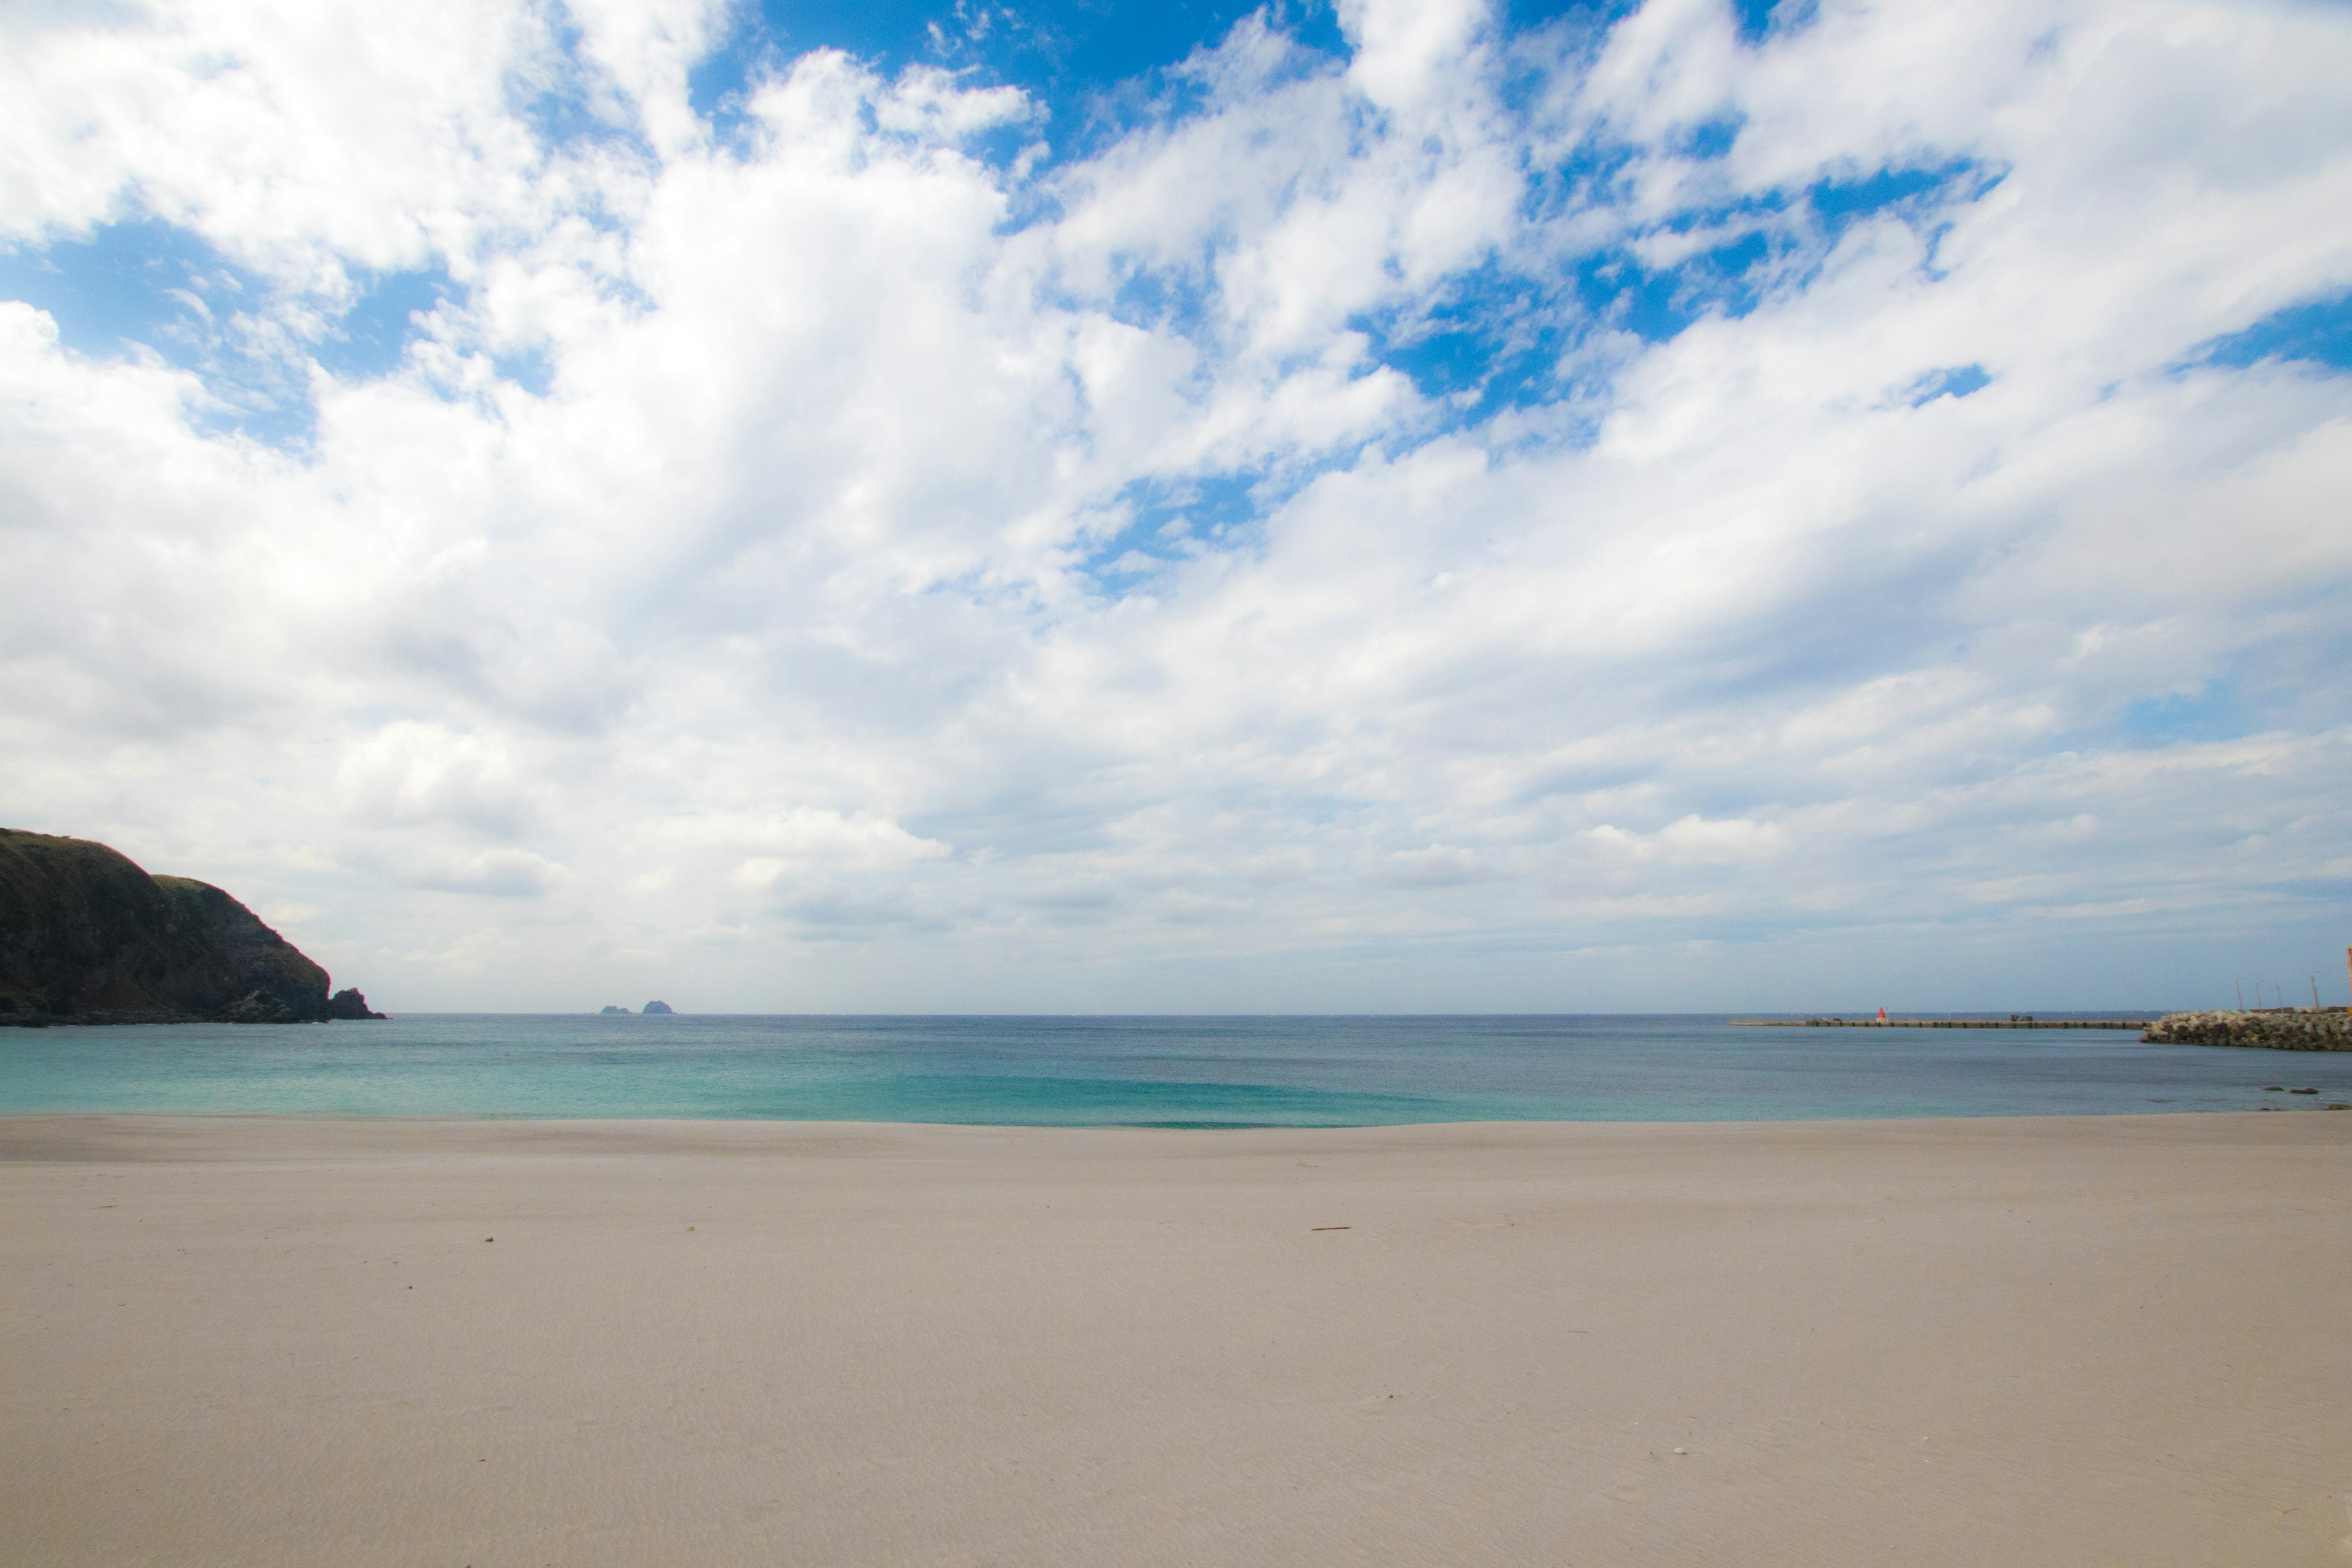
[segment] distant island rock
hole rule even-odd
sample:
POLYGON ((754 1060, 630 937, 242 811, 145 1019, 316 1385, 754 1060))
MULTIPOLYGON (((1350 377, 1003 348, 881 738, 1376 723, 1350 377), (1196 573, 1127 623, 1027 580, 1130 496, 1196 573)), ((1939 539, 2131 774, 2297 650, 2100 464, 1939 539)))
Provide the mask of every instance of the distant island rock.
POLYGON ((618 1005, 607 1005, 599 1009, 601 1016, 630 1016, 630 1010, 618 1005))
POLYGON ((674 1009, 665 1002, 656 1000, 646 1003, 642 1010, 644 1016, 666 1016, 674 1014, 674 1009))
POLYGON ((226 891, 192 879, 150 875, 121 853, 94 841, 0 828, 0 1025, 117 1024, 174 1022, 299 1023, 378 1017, 356 988, 329 994, 329 975, 226 891))

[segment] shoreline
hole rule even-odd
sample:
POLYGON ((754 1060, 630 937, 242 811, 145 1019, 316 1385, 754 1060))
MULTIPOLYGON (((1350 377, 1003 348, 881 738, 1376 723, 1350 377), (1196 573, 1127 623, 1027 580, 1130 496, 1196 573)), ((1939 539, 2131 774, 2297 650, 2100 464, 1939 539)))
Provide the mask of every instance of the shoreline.
POLYGON ((467 1115, 247 1110, 0 1110, 0 1164, 11 1162, 9 1129, 19 1124, 121 1123, 302 1125, 331 1127, 659 1129, 721 1128, 874 1131, 1128 1134, 1184 1138, 1525 1129, 1638 1130, 1963 1126, 2063 1122, 2166 1121, 2183 1119, 2269 1116, 2284 1112, 2326 1112, 2352 1110, 2352 1105, 2318 1098, 2334 1090, 2281 1088, 2281 1102, 2253 1108, 2199 1107, 2010 1113, 1649 1120, 1540 1118, 1338 1123, 942 1121, 727 1116, 696 1117, 589 1116, 491 1111, 467 1115))
POLYGON ((1194 1131, 887 1123, 60 1114, 0 1120, 0 1528, 16 1562, 1098 1562, 1765 1561, 2154 1564, 2328 1560, 2345 1537, 2352 1353, 2336 1325, 2352 1289, 2352 1117, 2166 1113, 1756 1122, 1486 1122, 1194 1131))
POLYGON ((1318 1142, 1361 1154, 1413 1151, 1473 1156, 1506 1151, 1534 1152, 1553 1145, 1737 1141, 1759 1149, 1826 1142, 2119 1146, 2210 1141, 2179 1133, 2176 1124, 2227 1124, 2212 1136, 2226 1142, 2246 1137, 2342 1147, 2352 1159, 2352 1115, 2321 1117, 2334 1127, 2306 1137, 2269 1133, 2287 1111, 2325 1112, 2333 1107, 2305 1100, 2273 1108, 1999 1115, 1700 1121, 1504 1120, 1315 1125, 1192 1126, 637 1117, 325 1115, 274 1112, 0 1111, 0 1167, 45 1164, 266 1162, 321 1156, 417 1158, 473 1152, 651 1155, 709 1152, 792 1154, 903 1144, 971 1145, 970 1152, 1013 1155, 1053 1152, 1058 1144, 1090 1156, 1125 1153, 1243 1157, 1318 1142))
MULTIPOLYGON (((2231 1142, 2284 1121, 2281 1111, 2326 1110, 2306 1102, 2253 1110, 2199 1110, 2003 1115, 1698 1121, 1504 1120, 1317 1125, 1185 1126, 907 1121, 738 1118, 330 1115, 240 1111, 159 1112, 77 1111, 0 1112, 0 1165, 263 1162, 315 1155, 415 1158, 489 1151, 504 1153, 689 1154, 698 1152, 837 1153, 859 1144, 971 1144, 972 1151, 1017 1154, 1065 1144, 1090 1154, 1129 1152, 1241 1157, 1316 1142, 1361 1153, 1412 1150, 1472 1156, 1507 1150, 1531 1152, 1557 1144, 1736 1140, 1759 1148, 1822 1142, 2104 1144, 2208 1141, 2178 1134, 2176 1123, 2231 1124, 2214 1136, 2231 1142)), ((2308 1140, 2352 1152, 2352 1115, 2308 1140)))

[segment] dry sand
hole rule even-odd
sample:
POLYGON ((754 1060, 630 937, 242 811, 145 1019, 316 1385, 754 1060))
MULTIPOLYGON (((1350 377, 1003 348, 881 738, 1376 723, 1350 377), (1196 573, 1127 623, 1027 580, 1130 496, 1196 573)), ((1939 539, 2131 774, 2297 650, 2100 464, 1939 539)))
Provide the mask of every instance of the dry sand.
POLYGON ((1475 1125, 1335 1131, 1152 1132, 730 1123, 457 1123, 108 1118, 0 1120, 0 1552, 9 1563, 1286 1563, 2255 1564, 2343 1563, 2352 1513, 2352 1113, 1767 1125, 1475 1125))

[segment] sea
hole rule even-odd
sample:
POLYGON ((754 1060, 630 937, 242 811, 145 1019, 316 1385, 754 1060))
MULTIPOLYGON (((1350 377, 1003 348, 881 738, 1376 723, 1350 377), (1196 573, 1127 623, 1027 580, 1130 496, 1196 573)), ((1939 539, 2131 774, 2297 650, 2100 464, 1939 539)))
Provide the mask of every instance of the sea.
POLYGON ((0 1113, 134 1112, 462 1118, 680 1118, 1181 1128, 1316 1127, 1486 1121, 1768 1121, 2312 1109, 2352 1097, 2352 1056, 2140 1044, 2137 1031, 1735 1027, 1725 1016, 857 1016, 407 1015, 388 1020, 307 1026, 180 1026, 0 1029, 0 1113))

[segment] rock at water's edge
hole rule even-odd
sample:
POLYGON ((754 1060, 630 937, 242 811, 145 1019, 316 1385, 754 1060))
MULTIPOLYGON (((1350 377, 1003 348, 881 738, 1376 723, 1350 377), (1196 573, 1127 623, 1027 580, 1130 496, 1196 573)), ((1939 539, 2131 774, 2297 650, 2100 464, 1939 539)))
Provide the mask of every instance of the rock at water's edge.
POLYGON ((600 1010, 600 1016, 629 1016, 629 1010, 622 1006, 612 1005, 605 1005, 600 1010))
POLYGON ((355 988, 347 988, 334 993, 328 1002, 325 1016, 329 1019, 384 1019, 386 1015, 369 1009, 364 995, 355 988))
POLYGON ((92 841, 0 828, 0 1023, 306 1022, 367 1014, 331 1012, 328 974, 223 889, 187 878, 151 876, 116 850, 92 841))
POLYGON ((2168 1014, 2153 1024, 2143 1037, 2145 1042, 2308 1051, 2352 1051, 2352 1014, 2343 1009, 2295 1009, 2251 1011, 2220 1010, 2168 1014))
POLYGON ((646 1016, 669 1015, 674 1014, 674 1009, 665 1002, 655 1000, 645 1005, 642 1013, 646 1016))

